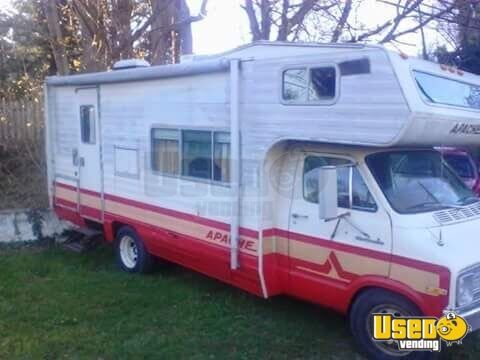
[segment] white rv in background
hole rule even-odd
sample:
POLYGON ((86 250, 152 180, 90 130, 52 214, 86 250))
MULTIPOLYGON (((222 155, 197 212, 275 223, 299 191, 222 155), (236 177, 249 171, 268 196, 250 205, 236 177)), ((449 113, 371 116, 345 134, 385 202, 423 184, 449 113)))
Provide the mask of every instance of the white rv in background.
POLYGON ((480 328, 480 257, 476 235, 480 225, 480 202, 432 147, 478 145, 480 137, 480 78, 452 68, 399 55, 377 46, 301 44, 259 42, 216 56, 197 58, 175 65, 132 68, 132 62, 108 72, 49 78, 46 83, 48 176, 51 204, 58 216, 79 226, 101 229, 106 240, 115 244, 119 266, 130 272, 147 272, 155 256, 175 262, 266 298, 283 294, 320 304, 348 315, 357 343, 370 358, 392 358, 398 355, 389 344, 373 341, 369 331, 372 312, 437 316, 449 308, 464 316, 474 329, 480 328))

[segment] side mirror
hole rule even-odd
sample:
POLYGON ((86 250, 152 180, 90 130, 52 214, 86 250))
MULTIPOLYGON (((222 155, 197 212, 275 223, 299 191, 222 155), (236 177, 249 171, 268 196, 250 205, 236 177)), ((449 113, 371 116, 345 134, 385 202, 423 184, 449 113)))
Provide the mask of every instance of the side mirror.
POLYGON ((318 189, 319 218, 323 220, 332 219, 338 216, 338 206, 337 183, 337 168, 334 166, 327 166, 319 168, 318 189))

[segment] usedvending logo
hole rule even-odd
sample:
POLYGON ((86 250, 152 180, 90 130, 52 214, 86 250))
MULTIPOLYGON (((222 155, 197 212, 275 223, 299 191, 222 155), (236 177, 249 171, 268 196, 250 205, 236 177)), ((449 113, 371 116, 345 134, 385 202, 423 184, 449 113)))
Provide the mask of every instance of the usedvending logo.
POLYGON ((441 351, 441 343, 444 342, 449 346, 455 343, 459 345, 471 329, 465 319, 454 312, 448 312, 439 319, 432 317, 396 317, 390 314, 373 314, 373 339, 380 342, 397 343, 399 351, 433 351, 437 352, 441 351))

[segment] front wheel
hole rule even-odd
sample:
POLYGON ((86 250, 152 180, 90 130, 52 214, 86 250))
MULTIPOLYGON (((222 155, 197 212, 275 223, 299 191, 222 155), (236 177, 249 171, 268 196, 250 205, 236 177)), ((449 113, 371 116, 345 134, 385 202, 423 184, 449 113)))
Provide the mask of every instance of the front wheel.
POLYGON ((351 331, 355 341, 360 349, 369 359, 382 360, 391 360, 395 359, 410 360, 422 360, 430 358, 430 353, 422 351, 412 352, 399 351, 396 342, 380 342, 373 340, 372 331, 373 331, 372 314, 391 314, 398 317, 402 316, 422 316, 421 311, 412 302, 401 296, 391 292, 379 289, 371 289, 360 294, 352 305, 349 316, 351 331))
POLYGON ((133 273, 147 273, 152 270, 154 262, 153 255, 149 254, 142 239, 140 237, 131 227, 123 227, 117 232, 115 244, 116 244, 116 258, 118 264, 122 270, 133 273))

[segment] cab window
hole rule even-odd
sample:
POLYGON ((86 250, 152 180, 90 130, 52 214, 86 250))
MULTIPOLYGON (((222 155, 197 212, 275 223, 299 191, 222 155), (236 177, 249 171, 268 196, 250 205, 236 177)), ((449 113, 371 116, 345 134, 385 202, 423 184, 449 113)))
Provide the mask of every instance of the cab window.
MULTIPOLYGON (((337 168, 338 207, 366 211, 377 211, 377 206, 361 175, 356 167, 352 166, 346 166, 337 168)), ((330 157, 308 156, 305 160, 304 164, 303 179, 303 195, 306 200, 312 203, 318 203, 318 171, 321 166, 338 166, 347 165, 351 162, 346 159, 330 157)))

